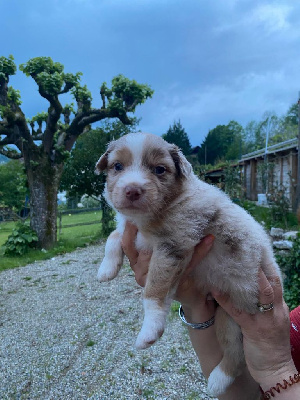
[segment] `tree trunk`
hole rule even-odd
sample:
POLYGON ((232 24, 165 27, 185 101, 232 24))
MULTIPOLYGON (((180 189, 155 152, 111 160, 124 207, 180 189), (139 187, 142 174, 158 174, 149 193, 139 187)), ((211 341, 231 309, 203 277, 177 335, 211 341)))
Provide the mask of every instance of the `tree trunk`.
POLYGON ((32 229, 37 232, 38 240, 38 244, 40 248, 49 249, 53 247, 57 239, 57 197, 58 189, 63 167, 63 165, 51 165, 46 156, 39 165, 34 165, 27 168, 27 172, 30 194, 30 224, 32 229))

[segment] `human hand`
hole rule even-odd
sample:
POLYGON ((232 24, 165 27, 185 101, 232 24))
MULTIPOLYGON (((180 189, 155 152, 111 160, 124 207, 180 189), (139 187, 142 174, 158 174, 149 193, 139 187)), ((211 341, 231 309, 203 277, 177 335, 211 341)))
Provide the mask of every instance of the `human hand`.
POLYGON ((194 252, 190 262, 183 274, 180 281, 174 298, 179 301, 183 308, 187 321, 194 323, 203 322, 210 319, 215 313, 216 306, 214 300, 210 294, 201 292, 195 283, 196 283, 194 272, 195 268, 206 256, 209 252, 214 242, 214 235, 206 235, 199 244, 195 246, 194 252))
POLYGON ((135 241, 138 230, 136 226, 128 222, 127 221, 122 239, 122 247, 124 252, 128 258, 130 263, 130 266, 134 272, 136 281, 140 286, 144 287, 146 283, 147 273, 152 254, 153 253, 145 250, 138 252, 135 247, 135 241))
MULTIPOLYGON (((192 258, 181 279, 175 295, 175 299, 181 302, 187 319, 191 322, 193 321, 197 322, 211 318, 214 314, 215 310, 215 304, 212 300, 211 296, 207 296, 207 293, 203 293, 196 287, 193 273, 194 269, 199 263, 208 253, 212 246, 214 239, 214 235, 208 235, 196 246, 192 258)), ((141 286, 145 286, 150 261, 152 253, 148 251, 143 251, 137 252, 135 245, 135 240, 137 232, 137 227, 127 222, 122 240, 122 244, 123 250, 130 262, 130 265, 134 272, 137 283, 141 286)))
POLYGON ((243 342, 245 357, 248 369, 253 378, 266 390, 297 372, 291 356, 290 335, 289 310, 282 297, 282 289, 279 277, 275 276, 268 279, 261 269, 259 272, 259 303, 264 304, 273 303, 274 307, 271 311, 259 312, 253 315, 237 310, 233 305, 228 295, 226 295, 213 291, 213 295, 222 308, 232 317, 241 328, 243 335, 243 342))

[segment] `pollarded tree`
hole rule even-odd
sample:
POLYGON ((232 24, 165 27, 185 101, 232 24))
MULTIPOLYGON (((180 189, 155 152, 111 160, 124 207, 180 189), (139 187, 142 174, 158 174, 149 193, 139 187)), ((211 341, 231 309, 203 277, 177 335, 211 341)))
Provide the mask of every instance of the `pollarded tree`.
POLYGON ((27 120, 21 108, 20 92, 8 86, 10 76, 14 75, 17 69, 12 56, 7 57, 0 57, 0 153, 10 158, 14 159, 23 157, 30 193, 30 216, 31 226, 37 233, 40 247, 51 248, 56 241, 57 225, 57 193, 65 161, 78 137, 88 129, 92 123, 108 118, 117 118, 126 125, 130 125, 133 119, 127 115, 134 112, 137 105, 141 104, 154 93, 148 85, 139 84, 120 75, 113 78, 110 89, 104 82, 100 89, 102 108, 92 108, 92 96, 86 86, 80 85, 81 73, 64 73, 64 66, 48 57, 39 57, 31 59, 26 63, 20 65, 20 70, 33 78, 38 87, 39 94, 50 103, 47 112, 40 113, 31 119, 27 120), (71 93, 77 105, 63 105, 60 100, 60 96, 66 93, 71 93))

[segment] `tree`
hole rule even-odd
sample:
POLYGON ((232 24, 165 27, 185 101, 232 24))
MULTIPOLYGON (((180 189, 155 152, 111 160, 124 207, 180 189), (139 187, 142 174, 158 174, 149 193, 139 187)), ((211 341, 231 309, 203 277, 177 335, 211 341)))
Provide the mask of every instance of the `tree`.
POLYGON ((102 108, 92 108, 92 95, 87 87, 80 85, 81 73, 64 73, 64 66, 48 57, 39 57, 31 59, 26 63, 19 66, 20 70, 35 81, 40 95, 49 102, 48 110, 38 114, 32 118, 27 120, 21 108, 20 92, 8 86, 10 76, 14 75, 17 69, 13 57, 0 57, 0 153, 14 159, 23 157, 30 193, 30 221, 32 229, 37 233, 39 246, 45 248, 51 248, 56 241, 57 223, 57 195, 64 164, 72 148, 79 136, 89 129, 90 124, 100 121, 106 118, 117 118, 126 125, 130 125, 133 121, 127 114, 135 111, 137 105, 141 104, 154 93, 148 85, 139 84, 120 75, 113 78, 111 88, 105 83, 101 84, 100 93, 102 101, 102 108), (60 100, 64 93, 71 93, 76 103, 76 107, 72 104, 62 104, 60 100))
POLYGON ((248 153, 255 150, 264 149, 266 145, 266 139, 268 134, 268 146, 272 145, 297 137, 298 125, 297 104, 293 104, 289 109, 285 116, 279 117, 273 112, 268 111, 264 113, 261 120, 257 122, 255 121, 250 121, 246 126, 244 131, 243 140, 244 145, 243 154, 248 153))
POLYGON ((60 187, 61 190, 66 190, 71 197, 77 195, 81 196, 86 195, 95 197, 99 197, 103 191, 105 180, 104 174, 98 175, 94 173, 96 162, 105 151, 107 145, 110 141, 118 139, 119 137, 134 131, 137 126, 134 122, 133 125, 127 126, 119 121, 115 121, 111 123, 105 123, 100 127, 98 127, 85 133, 79 137, 73 149, 72 150, 69 158, 65 164, 60 187))
POLYGON ((201 146, 198 155, 199 160, 200 164, 210 164, 214 165, 218 161, 222 160, 226 160, 230 161, 239 159, 241 154, 241 149, 242 133, 243 129, 242 126, 235 121, 230 121, 228 125, 219 125, 213 129, 209 131, 209 132, 201 146))
POLYGON ((284 117, 286 126, 287 125, 292 125, 296 127, 297 129, 298 125, 298 103, 295 103, 291 105, 287 112, 285 117, 284 117))
POLYGON ((28 193, 27 185, 27 181, 23 166, 20 161, 16 160, 11 160, 10 162, 4 163, 0 165, 0 205, 6 206, 11 208, 19 212, 25 205, 26 196, 28 193))
POLYGON ((167 142, 176 144, 182 151, 185 156, 190 155, 192 149, 189 138, 187 134, 181 124, 180 119, 178 122, 174 122, 172 126, 169 126, 167 133, 162 135, 162 138, 167 141, 167 142))

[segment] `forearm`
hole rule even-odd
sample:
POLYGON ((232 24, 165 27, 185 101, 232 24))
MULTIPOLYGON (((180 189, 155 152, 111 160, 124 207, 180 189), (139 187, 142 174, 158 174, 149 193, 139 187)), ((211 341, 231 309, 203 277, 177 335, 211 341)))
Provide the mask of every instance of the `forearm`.
MULTIPOLYGON (((195 329, 188 327, 189 336, 193 347, 199 360, 203 374, 207 378, 216 365, 222 360, 222 353, 217 340, 214 324, 211 326, 205 329, 195 329)), ((197 323, 210 320, 215 314, 215 304, 211 301, 207 301, 191 307, 183 306, 185 317, 188 322, 197 323)))
MULTIPOLYGON (((211 372, 221 360, 223 355, 216 336, 214 325, 213 325, 208 328, 201 330, 195 329, 188 327, 188 330, 192 345, 198 358, 203 373, 206 378, 208 378, 211 372)), ((234 383, 229 387, 225 394, 219 397, 220 400, 257 400, 260 398, 259 389, 259 385, 253 379, 249 373, 247 368, 245 368, 241 375, 235 379, 234 383)), ((210 309, 206 306, 202 307, 201 306, 190 310, 186 307, 185 316, 187 321, 195 323, 209 320, 214 314, 215 310, 210 309)))
MULTIPOLYGON (((288 364, 283 366, 280 370, 261 379, 260 384, 263 391, 269 394, 273 392, 275 399, 282 400, 289 400, 300 399, 300 376, 298 376, 298 372, 292 360, 288 364), (293 379, 296 374, 297 378, 293 379), (271 388, 278 388, 276 390, 271 388), (285 389, 281 387, 282 385, 285 389), (291 376, 292 382, 290 379, 291 376), (278 394, 278 390, 280 391, 278 394), (287 383, 283 382, 286 381, 287 383)), ((265 398, 271 398, 270 396, 265 398)))
MULTIPOLYGON (((188 328, 191 341, 193 347, 199 360, 202 372, 207 379, 216 365, 218 365, 222 358, 222 353, 217 340, 214 327, 213 326, 202 331, 200 331, 190 328, 188 328)), ((245 368, 241 375, 236 378, 234 382, 223 395, 218 398, 221 400, 257 400, 260 398, 259 391, 259 386, 253 379, 249 373, 247 368, 245 368)))

